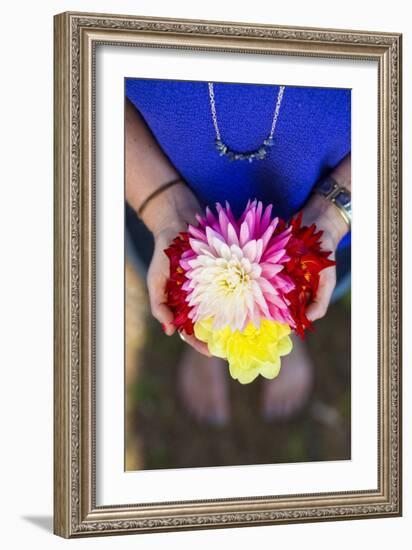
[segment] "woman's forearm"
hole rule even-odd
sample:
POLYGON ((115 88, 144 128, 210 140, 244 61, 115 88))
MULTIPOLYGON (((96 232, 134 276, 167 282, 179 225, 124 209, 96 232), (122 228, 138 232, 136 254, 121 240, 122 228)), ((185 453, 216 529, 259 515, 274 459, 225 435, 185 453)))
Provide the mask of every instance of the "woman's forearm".
POLYGON ((125 115, 126 133, 126 198, 132 207, 137 210, 140 205, 147 196, 167 180, 177 177, 178 173, 161 150, 140 114, 129 100, 126 100, 126 111, 125 115))
MULTIPOLYGON (((126 100, 125 126, 126 134, 125 166, 126 186, 126 199, 133 209, 137 211, 146 198, 163 184, 179 176, 178 172, 161 149, 150 130, 139 113, 130 101, 126 100)), ((179 183, 163 192, 150 201, 144 211, 142 219, 145 224, 152 232, 157 233, 175 220, 182 218, 186 221, 193 221, 193 217, 188 214, 188 210, 198 209, 198 204, 192 192, 183 184, 179 183)))

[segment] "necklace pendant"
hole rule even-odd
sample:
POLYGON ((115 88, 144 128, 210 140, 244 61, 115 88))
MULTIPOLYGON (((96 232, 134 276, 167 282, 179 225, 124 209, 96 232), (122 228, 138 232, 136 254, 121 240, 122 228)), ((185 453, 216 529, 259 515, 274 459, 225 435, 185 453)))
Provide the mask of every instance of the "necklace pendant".
POLYGON ((256 160, 262 160, 266 157, 268 152, 267 147, 271 147, 273 144, 273 140, 269 137, 260 148, 254 151, 247 153, 240 152, 232 150, 219 139, 215 139, 215 146, 218 151, 220 156, 225 156, 231 162, 241 160, 239 161, 246 160, 250 163, 256 160))
POLYGON ((260 147, 254 151, 248 152, 233 151, 226 145, 222 142, 217 116, 213 82, 208 83, 211 113, 216 137, 215 144, 220 156, 226 156, 230 161, 241 160, 246 160, 249 162, 253 162, 253 160, 262 160, 266 158, 269 148, 273 147, 274 143, 273 137, 276 127, 281 104, 283 97, 285 86, 280 86, 279 89, 270 132, 268 136, 260 147))
POLYGON ((226 145, 220 140, 215 140, 215 144, 216 148, 219 152, 220 156, 223 156, 227 154, 228 149, 226 145))
POLYGON ((256 154, 256 157, 261 160, 265 158, 267 153, 267 151, 264 146, 263 146, 259 148, 256 154))

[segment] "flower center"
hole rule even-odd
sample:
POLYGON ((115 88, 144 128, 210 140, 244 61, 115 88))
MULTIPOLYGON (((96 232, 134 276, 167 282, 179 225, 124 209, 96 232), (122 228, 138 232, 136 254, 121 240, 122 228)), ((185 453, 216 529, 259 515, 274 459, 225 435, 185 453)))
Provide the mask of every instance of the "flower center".
POLYGON ((233 292, 240 289, 249 284, 250 278, 244 267, 238 263, 233 262, 235 261, 229 261, 227 267, 223 271, 220 277, 217 282, 219 286, 224 287, 222 288, 229 292, 233 292))
POLYGON ((220 255, 200 254, 190 264, 191 270, 188 277, 193 291, 190 295, 189 305, 195 307, 193 317, 194 321, 207 318, 213 318, 215 327, 222 328, 229 325, 232 330, 243 330, 248 319, 248 313, 255 314, 258 308, 254 304, 258 299, 263 306, 263 296, 259 286, 259 279, 262 273, 262 268, 257 262, 251 261, 239 246, 235 245, 229 247, 225 245, 222 249, 220 255))

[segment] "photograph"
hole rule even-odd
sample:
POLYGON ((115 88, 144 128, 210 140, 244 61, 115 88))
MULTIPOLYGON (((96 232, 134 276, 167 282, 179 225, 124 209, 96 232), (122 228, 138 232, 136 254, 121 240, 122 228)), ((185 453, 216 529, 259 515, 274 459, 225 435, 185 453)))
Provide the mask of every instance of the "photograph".
POLYGON ((5 548, 61 549, 70 538, 77 550, 108 547, 183 550, 302 547, 306 550, 347 550, 366 540, 373 550, 404 549, 412 527, 412 497, 406 465, 412 460, 412 441, 403 430, 412 411, 403 359, 412 354, 412 339, 407 338, 412 308, 407 308, 412 248, 403 214, 412 200, 412 185, 403 185, 411 138, 403 129, 404 113, 412 115, 407 99, 412 73, 404 70, 404 59, 412 59, 406 4, 396 0, 389 5, 349 0, 337 9, 323 1, 277 3, 90 0, 78 11, 73 2, 47 1, 3 8, 2 102, 4 206, 0 220, 5 251, 2 255, 3 368, 2 491, 5 548))
POLYGON ((402 34, 393 32, 285 26, 271 24, 97 13, 65 12, 54 17, 54 534, 67 538, 400 516, 402 509, 401 480, 401 124, 402 34))
POLYGON ((347 460, 351 459, 351 89, 338 88, 137 78, 127 77, 124 83, 125 184, 125 470, 143 470, 347 460))

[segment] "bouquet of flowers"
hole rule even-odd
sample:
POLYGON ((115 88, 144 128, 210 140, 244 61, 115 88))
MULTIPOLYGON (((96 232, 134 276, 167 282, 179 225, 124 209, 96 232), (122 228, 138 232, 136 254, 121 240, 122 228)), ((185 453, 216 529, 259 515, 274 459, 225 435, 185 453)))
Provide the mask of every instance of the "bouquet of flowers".
POLYGON ((303 339, 305 329, 313 330, 312 324, 306 316, 306 308, 316 295, 320 271, 336 263, 328 258, 332 252, 321 250, 321 231, 317 231, 316 225, 303 226, 301 213, 288 223, 272 215, 272 204, 264 208, 262 202, 249 201, 242 215, 236 220, 228 203, 223 206, 217 202, 215 213, 207 207, 204 215, 197 215, 198 226, 188 225, 187 231, 180 233, 165 251, 170 261, 170 276, 166 288, 168 304, 174 316, 174 324, 178 330, 191 334, 206 343, 211 354, 228 360, 230 375, 243 384, 250 383, 259 375, 269 379, 275 378, 280 370, 282 356, 290 353, 292 346, 290 335, 292 329, 303 339))

